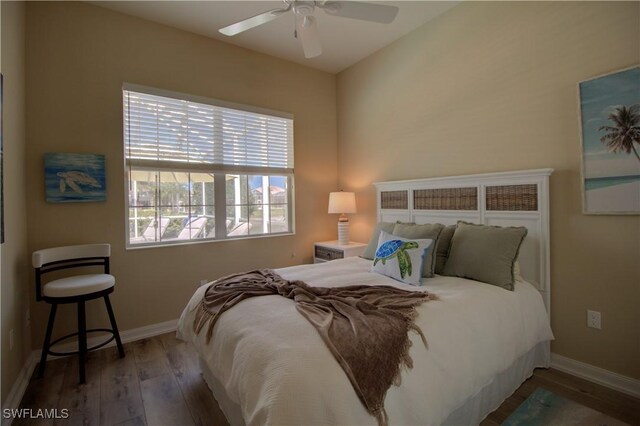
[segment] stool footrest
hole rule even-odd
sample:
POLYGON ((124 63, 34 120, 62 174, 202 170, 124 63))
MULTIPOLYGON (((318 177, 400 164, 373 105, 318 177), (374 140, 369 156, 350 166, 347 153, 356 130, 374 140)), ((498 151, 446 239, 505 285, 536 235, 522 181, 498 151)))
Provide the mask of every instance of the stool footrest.
MULTIPOLYGON (((98 332, 106 332, 112 335, 106 340, 94 346, 87 348, 87 352, 93 350, 100 348, 104 346, 115 339, 116 336, 114 330, 110 329, 94 329, 86 330, 87 333, 98 332)), ((79 354, 79 351, 59 352, 49 349, 48 354, 56 356, 66 356, 79 354)), ((55 340, 50 344, 50 348, 56 344, 72 337, 80 335, 76 332, 61 337, 55 340)))

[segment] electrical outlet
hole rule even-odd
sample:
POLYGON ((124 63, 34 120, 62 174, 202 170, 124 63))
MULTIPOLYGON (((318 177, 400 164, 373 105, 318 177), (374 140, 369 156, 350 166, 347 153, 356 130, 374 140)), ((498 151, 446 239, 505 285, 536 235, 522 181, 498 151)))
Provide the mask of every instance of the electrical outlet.
POLYGON ((14 344, 14 329, 11 329, 9 333, 9 349, 12 350, 13 350, 14 344))
POLYGON ((601 313, 597 311, 587 310, 587 326, 591 328, 600 329, 601 329, 601 313))

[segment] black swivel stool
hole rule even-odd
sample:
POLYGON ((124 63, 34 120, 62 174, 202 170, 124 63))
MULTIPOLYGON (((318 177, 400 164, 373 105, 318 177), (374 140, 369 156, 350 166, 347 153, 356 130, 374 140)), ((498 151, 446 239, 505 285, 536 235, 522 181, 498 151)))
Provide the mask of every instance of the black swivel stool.
POLYGON ((121 358, 125 356, 109 297, 114 290, 115 284, 115 279, 109 272, 110 244, 88 244, 52 248, 35 251, 32 256, 32 264, 35 269, 36 291, 36 297, 38 301, 43 300, 51 305, 50 313, 37 377, 43 378, 47 355, 61 356, 79 354, 79 373, 80 383, 85 383, 85 361, 87 352, 104 346, 115 338, 119 354, 121 358), (78 332, 64 336, 52 342, 51 338, 58 304, 77 303, 78 332), (104 298, 112 329, 86 329, 85 302, 97 298, 104 298), (89 266, 102 266, 105 273, 93 274, 75 275, 50 281, 42 286, 42 276, 48 273, 61 270, 89 266), (78 336, 78 351, 68 352, 53 352, 50 347, 73 336, 78 336), (108 332, 112 334, 109 339, 91 348, 87 348, 87 332, 108 332))

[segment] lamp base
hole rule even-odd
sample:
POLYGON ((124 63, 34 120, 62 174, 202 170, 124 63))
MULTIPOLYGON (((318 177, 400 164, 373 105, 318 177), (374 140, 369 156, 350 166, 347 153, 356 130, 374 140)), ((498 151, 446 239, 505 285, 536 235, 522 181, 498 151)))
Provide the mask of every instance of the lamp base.
POLYGON ((348 219, 346 220, 342 220, 338 221, 338 244, 341 245, 348 245, 349 243, 349 224, 348 219))

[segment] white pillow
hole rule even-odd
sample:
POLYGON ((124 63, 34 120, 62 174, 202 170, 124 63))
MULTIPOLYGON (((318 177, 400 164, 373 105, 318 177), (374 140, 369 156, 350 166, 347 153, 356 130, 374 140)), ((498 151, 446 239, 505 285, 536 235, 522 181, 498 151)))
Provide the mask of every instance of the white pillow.
POLYGON ((384 231, 381 231, 379 236, 377 249, 374 258, 372 272, 379 273, 405 283, 413 285, 420 285, 420 280, 422 273, 422 267, 424 259, 433 242, 433 239, 409 239, 395 236, 384 231))

